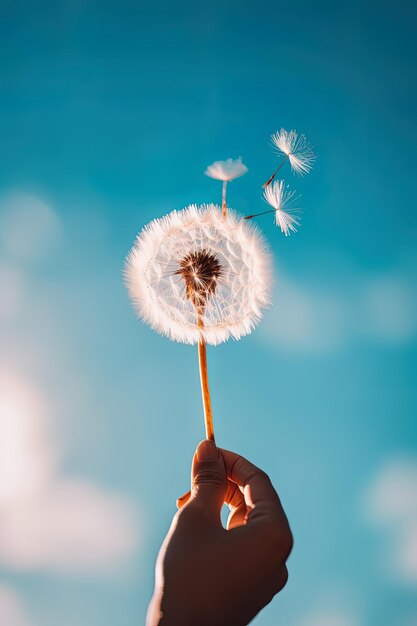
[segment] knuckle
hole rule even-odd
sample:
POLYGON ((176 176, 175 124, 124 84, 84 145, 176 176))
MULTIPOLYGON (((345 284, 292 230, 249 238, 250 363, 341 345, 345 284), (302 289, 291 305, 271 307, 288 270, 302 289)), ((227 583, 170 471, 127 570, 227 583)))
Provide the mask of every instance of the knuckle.
POLYGON ((190 528, 194 529, 198 521, 199 517, 199 513, 197 508, 193 506, 184 506, 177 511, 174 517, 174 526, 184 530, 190 528))
POLYGON ((274 525, 270 530, 269 534, 269 538, 270 544, 274 552, 278 555, 280 560, 286 561, 292 550, 294 541, 293 536, 289 527, 284 528, 274 525))
POLYGON ((269 475, 263 470, 251 464, 250 464, 247 471, 251 478, 260 478, 265 481, 269 483, 271 483, 271 481, 269 475))
POLYGON ((266 602, 270 603, 273 599, 285 586, 288 580, 288 571, 285 565, 276 570, 273 572, 267 585, 267 595, 266 602))
POLYGON ((233 484, 229 483, 226 491, 225 500, 226 503, 230 503, 234 496, 238 488, 237 484, 231 485, 233 484))
POLYGON ((284 588, 287 583, 288 579, 288 570, 286 566, 284 566, 279 572, 275 580, 275 595, 279 592, 284 588))
POLYGON ((263 470, 259 469, 258 472, 259 475, 265 480, 271 484, 271 480, 268 474, 263 470))
POLYGON ((223 485, 225 480, 224 474, 218 470, 212 469, 206 469, 201 471, 194 477, 193 482, 193 487, 195 487, 202 484, 206 484, 223 485))
POLYGON ((285 551, 285 558, 287 559, 289 556, 293 548, 294 542, 293 534, 292 533, 289 527, 284 531, 283 536, 284 534, 282 544, 285 551))

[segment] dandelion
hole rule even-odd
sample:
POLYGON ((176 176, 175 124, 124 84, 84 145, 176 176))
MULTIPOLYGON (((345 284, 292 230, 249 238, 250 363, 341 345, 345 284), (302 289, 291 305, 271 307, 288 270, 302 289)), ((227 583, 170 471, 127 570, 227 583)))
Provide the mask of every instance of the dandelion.
POLYGON ((283 159, 275 171, 263 186, 265 189, 273 180, 277 173, 288 159, 294 172, 300 175, 306 174, 311 170, 316 157, 304 134, 298 135, 295 130, 287 131, 282 128, 279 132, 275 133, 271 137, 273 143, 281 154, 285 155, 283 159))
POLYGON ((228 182, 240 177, 247 173, 248 169, 242 162, 242 157, 234 160, 230 158, 225 161, 216 161, 207 167, 205 173, 208 176, 215 179, 223 181, 222 194, 222 212, 223 218, 226 214, 227 207, 226 200, 227 183, 228 182))
POLYGON ((125 272, 127 286, 135 308, 141 317, 156 331, 182 343, 195 344, 203 337, 209 344, 216 345, 225 341, 230 337, 237 339, 249 333, 261 316, 260 311, 268 301, 269 275, 269 255, 262 237, 257 229, 242 221, 233 211, 229 211, 226 219, 222 219, 218 206, 211 204, 199 206, 192 205, 181 211, 174 211, 163 217, 152 221, 141 231, 127 258, 125 272), (197 324, 196 308, 203 319, 204 329, 197 324))
POLYGON ((265 199, 274 209, 255 214, 245 216, 244 220, 248 220, 258 216, 274 212, 276 225, 280 227, 282 232, 287 236, 291 231, 296 232, 296 226, 300 225, 299 219, 292 215, 300 209, 294 208, 295 192, 288 189, 283 180, 277 181, 265 188, 264 193, 265 199))
POLYGON ((286 236, 296 231, 300 223, 294 207, 296 194, 281 181, 271 183, 287 159, 297 174, 310 172, 315 156, 304 135, 282 129, 272 136, 272 141, 284 158, 264 186, 264 199, 273 209, 242 217, 227 208, 226 195, 228 182, 245 175, 248 170, 241 157, 212 163, 204 170, 207 176, 223 182, 221 207, 215 204, 191 205, 180 211, 174 211, 149 223, 138 235, 126 259, 125 268, 125 281, 135 310, 138 316, 155 330, 173 340, 187 344, 197 344, 206 431, 206 437, 214 441, 213 423, 207 364, 207 344, 217 345, 231 338, 238 339, 250 333, 262 317, 262 311, 269 302, 271 261, 264 241, 256 227, 247 222, 254 217, 274 212, 276 223, 286 236))
POLYGON ((224 218, 218 206, 212 204, 199 206, 192 205, 181 211, 175 211, 148 224, 139 235, 126 260, 125 273, 126 283, 134 306, 139 316, 155 330, 173 340, 189 344, 198 344, 201 381, 206 423, 207 438, 214 438, 207 370, 206 343, 216 345, 232 337, 237 339, 250 333, 262 316, 262 310, 269 302, 270 272, 270 260, 265 244, 257 229, 248 224, 230 210, 224 218))

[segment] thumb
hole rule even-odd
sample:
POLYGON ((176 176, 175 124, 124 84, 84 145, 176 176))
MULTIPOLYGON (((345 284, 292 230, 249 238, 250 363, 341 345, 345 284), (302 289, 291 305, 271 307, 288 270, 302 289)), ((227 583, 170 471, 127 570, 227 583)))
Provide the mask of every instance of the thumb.
POLYGON ((202 508, 206 514, 215 519, 220 520, 220 512, 223 505, 227 487, 227 478, 224 460, 219 450, 213 441, 209 440, 204 440, 198 445, 193 459, 192 468, 192 481, 191 498, 186 506, 202 508))

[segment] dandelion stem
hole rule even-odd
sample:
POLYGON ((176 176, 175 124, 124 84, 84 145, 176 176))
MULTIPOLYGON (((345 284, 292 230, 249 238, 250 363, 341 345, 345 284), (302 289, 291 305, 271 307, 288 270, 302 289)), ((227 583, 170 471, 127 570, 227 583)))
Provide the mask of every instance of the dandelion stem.
POLYGON ((225 218, 227 209, 226 199, 227 181, 223 181, 222 192, 222 217, 225 218))
POLYGON ((283 159, 277 168, 267 181, 263 184, 263 188, 266 188, 274 179, 276 175, 281 168, 289 157, 288 153, 283 159))
MULTIPOLYGON (((206 343, 204 339, 200 338, 198 345, 199 366, 202 396, 206 431, 206 438, 213 441, 215 440, 214 435, 213 419, 209 386, 206 347, 206 343)), ((198 327, 203 329, 204 325, 202 317, 198 314, 198 327)))
POLYGON ((272 209, 256 214, 252 214, 244 217, 243 219, 247 220, 250 219, 270 213, 274 213, 278 210, 281 210, 279 209, 272 209))

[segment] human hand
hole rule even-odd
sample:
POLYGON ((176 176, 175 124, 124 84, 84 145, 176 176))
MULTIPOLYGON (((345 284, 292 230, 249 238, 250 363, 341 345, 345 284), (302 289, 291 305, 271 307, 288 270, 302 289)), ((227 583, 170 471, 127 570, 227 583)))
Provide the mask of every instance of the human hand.
POLYGON ((284 510, 268 476, 261 470, 239 455, 216 447, 213 442, 206 440, 199 444, 193 459, 191 491, 178 501, 179 510, 175 516, 157 559, 155 590, 148 612, 147 626, 242 626, 247 624, 285 586, 288 575, 285 563, 292 548, 292 536, 284 510), (226 531, 221 524, 220 513, 223 503, 228 504, 230 512, 226 531))

